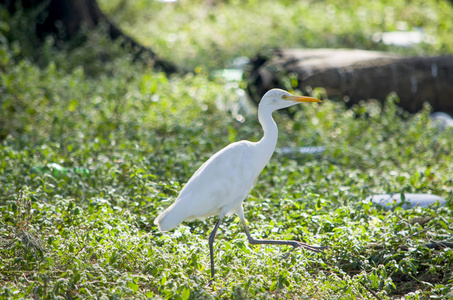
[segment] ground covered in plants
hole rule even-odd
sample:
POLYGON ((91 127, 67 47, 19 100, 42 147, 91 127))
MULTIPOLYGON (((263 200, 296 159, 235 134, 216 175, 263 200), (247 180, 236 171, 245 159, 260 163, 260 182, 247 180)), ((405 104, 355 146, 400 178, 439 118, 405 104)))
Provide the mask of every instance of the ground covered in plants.
MULTIPOLYGON (((11 42, 4 37, 20 27, 10 26, 21 22, 2 11, 0 31, 0 294, 2 298, 85 298, 118 299, 129 298, 202 299, 453 299, 453 252, 451 248, 425 246, 433 241, 453 242, 453 147, 451 130, 443 129, 431 121, 429 104, 418 114, 408 114, 398 108, 398 95, 390 94, 383 105, 376 101, 366 101, 348 110, 343 103, 324 98, 323 103, 294 106, 290 113, 274 114, 280 132, 278 147, 321 146, 326 152, 315 154, 275 154, 259 178, 243 207, 254 237, 297 240, 330 247, 323 254, 313 254, 299 249, 282 259, 291 248, 249 245, 237 218, 233 215, 221 225, 215 244, 217 277, 211 284, 207 238, 214 225, 215 218, 183 224, 173 232, 161 234, 153 223, 157 214, 173 202, 182 186, 199 166, 215 152, 230 143, 242 139, 258 141, 263 133, 254 113, 238 108, 244 82, 230 82, 209 76, 212 70, 224 67, 230 59, 242 55, 251 56, 264 48, 281 46, 330 47, 352 47, 397 51, 410 54, 436 54, 453 52, 452 41, 446 38, 452 27, 452 3, 447 1, 349 1, 275 1, 179 1, 175 5, 142 0, 126 5, 122 2, 100 2, 112 18, 143 43, 147 43, 166 58, 195 71, 191 74, 167 76, 139 63, 117 45, 102 38, 103 32, 93 32, 89 40, 80 47, 55 50, 51 39, 33 55, 24 37, 11 42), (367 196, 380 193, 432 193, 447 199, 447 206, 384 210, 366 201, 367 196), (431 41, 409 49, 396 49, 371 42, 372 32, 394 30, 402 26, 411 29, 422 26, 432 37, 431 41)), ((313 95, 325 97, 320 86, 313 95)))

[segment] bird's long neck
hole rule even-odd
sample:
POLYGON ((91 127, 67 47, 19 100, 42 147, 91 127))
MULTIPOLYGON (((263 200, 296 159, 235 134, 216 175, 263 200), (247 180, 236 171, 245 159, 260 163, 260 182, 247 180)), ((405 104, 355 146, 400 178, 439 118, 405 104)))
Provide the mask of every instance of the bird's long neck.
POLYGON ((266 106, 259 106, 258 111, 258 117, 259 121, 262 126, 264 133, 263 137, 258 143, 259 147, 263 149, 262 151, 266 153, 265 157, 267 158, 266 164, 272 155, 275 149, 277 143, 278 135, 278 129, 276 124, 272 117, 273 110, 266 106))

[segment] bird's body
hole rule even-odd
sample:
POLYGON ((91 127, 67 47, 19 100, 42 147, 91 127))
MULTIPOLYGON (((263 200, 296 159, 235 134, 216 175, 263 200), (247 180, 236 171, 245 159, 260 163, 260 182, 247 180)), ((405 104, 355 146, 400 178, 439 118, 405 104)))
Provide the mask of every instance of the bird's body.
POLYGON ((203 219, 215 215, 228 215, 237 212, 243 201, 249 193, 255 180, 266 164, 268 160, 262 158, 258 155, 259 145, 248 141, 241 141, 229 145, 215 154, 200 167, 193 175, 181 191, 175 202, 162 213, 156 221, 161 231, 167 231, 174 228, 184 221, 190 221, 196 219, 203 219), (201 204, 200 199, 206 199, 206 203, 201 204), (250 167, 248 169, 243 169, 244 164, 250 167), (206 182, 209 182, 209 189, 206 189, 206 182))
POLYGON ((242 203, 248 195, 255 180, 269 161, 275 149, 278 136, 278 130, 271 113, 276 110, 294 105, 301 102, 322 102, 314 98, 298 96, 294 96, 284 90, 274 89, 266 93, 261 100, 258 110, 258 117, 264 131, 263 137, 259 142, 242 141, 231 144, 215 154, 196 171, 181 191, 175 202, 166 209, 156 218, 155 223, 161 231, 168 231, 178 226, 181 222, 204 218, 215 215, 219 215, 219 219, 210 236, 211 275, 214 276, 213 255, 213 241, 220 222, 227 214, 238 213, 244 227, 249 240, 253 244, 271 244, 290 245, 294 247, 303 247, 317 252, 320 248, 293 241, 278 241, 256 240, 250 236, 245 220, 242 207, 242 203))

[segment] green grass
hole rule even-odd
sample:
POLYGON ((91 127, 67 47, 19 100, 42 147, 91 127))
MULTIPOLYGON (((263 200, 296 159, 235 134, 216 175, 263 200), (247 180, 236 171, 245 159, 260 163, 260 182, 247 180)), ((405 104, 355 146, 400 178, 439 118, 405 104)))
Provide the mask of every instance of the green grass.
MULTIPOLYGON (((343 104, 327 100, 294 108, 292 118, 285 114, 274 114, 280 130, 278 147, 325 146, 327 152, 314 156, 276 154, 258 179, 244 207, 254 237, 300 240, 330 247, 324 254, 315 254, 296 249, 285 261, 280 258, 292 249, 270 246, 250 246, 236 216, 228 218, 220 227, 215 245, 216 280, 209 286, 210 272, 207 238, 216 218, 183 224, 171 233, 160 234, 153 223, 154 218, 176 198, 181 187, 208 157, 231 142, 241 139, 258 140, 263 132, 254 114, 246 115, 243 123, 236 121, 231 109, 237 102, 236 85, 212 80, 204 73, 170 77, 131 62, 131 58, 115 45, 98 39, 100 33, 94 33, 85 47, 59 52, 48 45, 40 50, 43 55, 37 63, 26 55, 25 46, 0 39, 0 247, 0 297, 9 299, 28 298, 54 298, 277 299, 400 299, 453 298, 453 249, 433 250, 423 246, 431 241, 452 241, 453 168, 451 130, 441 130, 430 121, 428 108, 411 116, 397 108, 397 96, 389 95, 385 105, 370 100, 347 110, 343 104), (382 210, 363 200, 369 195, 388 192, 434 193, 448 200, 447 207, 382 210), (108 45, 111 60, 99 60, 108 45)), ((135 14, 137 22, 124 27, 141 37, 149 34, 135 24, 145 24, 146 7, 155 8, 150 23, 162 24, 167 16, 168 30, 148 35, 156 40, 156 49, 166 57, 175 57, 175 61, 190 67, 216 68, 237 55, 249 55, 265 45, 260 35, 269 34, 268 44, 275 47, 281 38, 286 46, 349 46, 339 41, 329 44, 328 31, 338 38, 350 31, 353 37, 365 36, 381 23, 373 18, 360 29, 356 20, 347 21, 354 10, 361 6, 365 11, 394 9, 395 13, 381 29, 389 30, 396 21, 416 20, 409 26, 417 26, 427 11, 435 11, 441 23, 451 27, 451 20, 444 15, 452 9, 447 2, 426 2, 424 14, 415 2, 408 3, 408 16, 398 20, 403 2, 355 2, 342 10, 339 2, 332 19, 316 17, 324 2, 265 1, 263 5, 273 9, 265 11, 253 0, 242 6, 233 1, 211 6, 196 1, 167 6, 150 1, 140 1, 122 10, 124 15, 111 11, 116 18, 125 22, 135 14), (244 28, 262 19, 259 11, 267 19, 279 20, 284 12, 292 15, 273 31, 267 29, 253 35, 247 47, 240 43, 244 28), (188 36, 187 44, 175 44, 171 50, 160 44, 172 29, 188 36), (221 28, 225 34, 225 53, 209 40, 213 31, 221 28), (290 34, 280 37, 278 33, 288 31, 292 25, 308 27, 301 38, 293 42, 290 34), (296 23, 294 19, 307 5, 307 22, 296 23), (237 22, 219 23, 220 15, 230 19, 235 13, 237 22), (189 26, 200 26, 200 36, 189 26), (255 17, 245 18, 247 11, 255 12, 255 17)), ((435 29, 428 19, 426 26, 437 33, 439 49, 426 44, 414 52, 439 53, 451 49, 442 29, 435 29)), ((356 42, 358 47, 371 48, 365 38, 356 42)), ((8 31, 2 22, 2 34, 8 31)))
POLYGON ((389 50, 412 55, 447 53, 453 53, 453 42, 451 38, 453 8, 450 1, 403 1, 362 0, 348 1, 329 0, 321 1, 298 1, 294 0, 276 1, 269 0, 225 1, 179 0, 175 5, 145 0, 136 1, 129 5, 122 1, 101 1, 100 4, 124 30, 168 59, 188 68, 223 68, 231 58, 243 55, 253 57, 258 52, 273 48, 297 47, 310 48, 356 48, 372 50, 389 50), (374 43, 371 38, 375 33, 405 29, 415 30, 420 27, 432 38, 429 42, 410 49, 401 49, 374 43))

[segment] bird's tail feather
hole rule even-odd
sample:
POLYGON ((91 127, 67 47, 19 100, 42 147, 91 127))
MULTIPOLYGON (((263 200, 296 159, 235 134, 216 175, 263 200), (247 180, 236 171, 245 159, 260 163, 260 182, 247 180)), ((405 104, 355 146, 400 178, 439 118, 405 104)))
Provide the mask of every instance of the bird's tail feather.
POLYGON ((154 224, 157 225, 159 230, 163 232, 168 231, 177 227, 180 223, 186 219, 186 214, 187 210, 181 205, 177 205, 181 202, 175 202, 166 209, 155 219, 154 224))

